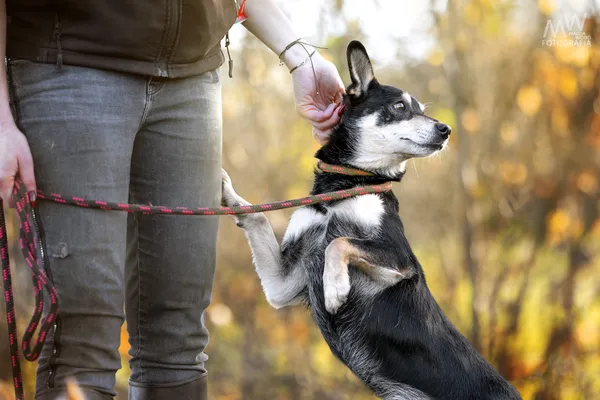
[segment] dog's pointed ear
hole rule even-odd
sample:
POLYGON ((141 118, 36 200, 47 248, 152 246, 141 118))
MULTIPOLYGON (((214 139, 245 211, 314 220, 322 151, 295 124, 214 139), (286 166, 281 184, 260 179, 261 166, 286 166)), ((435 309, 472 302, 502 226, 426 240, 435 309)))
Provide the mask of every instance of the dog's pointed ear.
POLYGON ((348 95, 355 98, 360 98, 367 92, 372 82, 376 80, 374 75, 373 68, 365 47, 358 41, 351 41, 347 48, 347 59, 352 83, 347 90, 348 95))

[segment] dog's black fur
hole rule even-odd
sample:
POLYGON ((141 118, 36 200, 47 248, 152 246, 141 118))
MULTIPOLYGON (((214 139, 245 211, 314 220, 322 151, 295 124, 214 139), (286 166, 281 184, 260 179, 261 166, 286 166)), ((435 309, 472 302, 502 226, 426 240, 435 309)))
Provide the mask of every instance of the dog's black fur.
MULTIPOLYGON (((281 249, 271 236, 263 215, 238 217, 238 224, 246 230, 252 248, 257 269, 270 303, 278 307, 304 302, 310 307, 316 322, 333 353, 379 396, 388 399, 520 399, 518 392, 494 370, 449 321, 437 304, 427 286, 423 269, 411 249, 398 214, 399 202, 391 191, 359 204, 345 200, 307 207, 303 213, 315 222, 295 221, 295 233, 286 234, 281 249), (339 267, 339 254, 348 249, 361 256, 350 259, 347 271, 349 285, 345 291, 336 279, 344 279, 344 266, 339 267), (327 292, 328 286, 343 290, 327 292), (328 275, 327 268, 339 274, 328 275)), ((401 179, 404 173, 404 163, 409 158, 429 155, 443 148, 450 133, 449 128, 424 115, 420 103, 399 89, 381 85, 376 81, 365 48, 356 40, 348 46, 348 59, 352 80, 344 100, 347 106, 341 123, 332 134, 329 143, 317 152, 316 157, 328 163, 367 169, 376 175, 367 177, 315 172, 314 194, 401 179), (366 149, 373 140, 383 140, 382 148, 366 149), (412 126, 417 134, 405 133, 412 126), (403 106, 394 105, 400 100, 404 102, 403 106)), ((226 176, 224 183, 224 204, 231 205, 245 202, 234 193, 226 176)))

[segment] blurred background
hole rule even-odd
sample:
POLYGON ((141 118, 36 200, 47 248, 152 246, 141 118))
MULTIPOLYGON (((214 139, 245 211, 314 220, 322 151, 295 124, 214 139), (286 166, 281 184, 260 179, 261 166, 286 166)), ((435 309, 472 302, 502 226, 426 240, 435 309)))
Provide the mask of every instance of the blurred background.
MULTIPOLYGON (((427 113, 454 127, 448 150, 436 158, 410 161, 405 179, 395 187, 407 235, 426 272, 430 288, 448 317, 488 360, 519 389, 524 399, 600 399, 600 2, 592 0, 454 0, 443 1, 355 0, 288 0, 279 2, 304 37, 314 44, 328 47, 322 53, 336 64, 346 84, 349 80, 345 58, 345 47, 351 39, 361 39, 371 54, 379 81, 405 89, 428 105, 427 113)), ((212 340, 208 348, 211 399, 227 400, 250 399, 374 399, 367 389, 332 355, 304 307, 274 310, 265 302, 244 235, 229 218, 222 218, 213 302, 207 313, 212 340)), ((240 195, 255 203, 305 196, 310 189, 316 148, 309 125, 295 115, 289 74, 270 51, 238 25, 231 32, 234 79, 228 79, 225 65, 221 75, 224 85, 224 163, 240 195)), ((27 268, 17 264, 14 280, 21 333, 33 307, 27 268)), ((8 342, 2 319, 0 333, 0 393, 11 393, 8 342)), ((120 348, 124 363, 119 375, 120 398, 127 398, 127 338, 124 331, 120 348)), ((291 210, 268 214, 277 235, 283 235, 291 210)), ((34 364, 23 362, 28 395, 33 393, 34 364)), ((17 237, 14 215, 9 216, 12 237, 17 237)), ((13 242, 12 255, 19 253, 13 242)))

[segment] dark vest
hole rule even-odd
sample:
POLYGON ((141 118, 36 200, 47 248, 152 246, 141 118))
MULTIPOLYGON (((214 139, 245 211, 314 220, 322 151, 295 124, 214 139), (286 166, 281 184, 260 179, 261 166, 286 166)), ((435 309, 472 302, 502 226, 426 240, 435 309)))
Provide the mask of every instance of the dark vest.
POLYGON ((76 65, 163 77, 182 77, 200 74, 218 67, 225 61, 220 48, 220 41, 235 22, 237 9, 235 0, 7 0, 7 57, 11 59, 25 59, 37 62, 76 65))

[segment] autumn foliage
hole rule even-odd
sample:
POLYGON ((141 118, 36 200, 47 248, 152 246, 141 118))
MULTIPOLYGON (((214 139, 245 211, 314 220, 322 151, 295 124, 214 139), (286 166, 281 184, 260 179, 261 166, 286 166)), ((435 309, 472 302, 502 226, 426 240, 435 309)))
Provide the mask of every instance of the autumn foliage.
MULTIPOLYGON (((401 41, 391 51, 397 53, 397 62, 378 66, 378 53, 371 53, 380 81, 405 89, 428 105, 427 113, 453 126, 450 147, 438 158, 411 162, 403 183, 395 186, 407 235, 425 269, 432 292, 453 323, 468 337, 489 361, 520 390, 524 399, 600 399, 600 45, 600 28, 597 10, 586 11, 583 32, 591 37, 591 46, 542 46, 543 34, 549 19, 556 21, 567 12, 550 1, 448 0, 446 7, 432 7, 425 55, 408 55, 401 41)), ((222 218, 213 302, 206 315, 210 330, 209 361, 211 399, 372 399, 372 395, 332 355, 303 307, 276 311, 268 306, 253 268, 245 237, 229 218, 222 218)), ((233 81, 223 72, 224 130, 223 161, 239 193, 253 203, 303 196, 310 190, 315 145, 308 125, 294 114, 289 76, 268 51, 252 37, 245 37, 241 48, 233 53, 235 67, 233 81)), ((359 21, 344 21, 344 33, 322 39, 329 49, 322 53, 335 62, 347 83, 344 48, 351 39, 363 39, 369 49, 369 33, 359 21)), ((17 300, 22 318, 28 315, 29 278, 24 271, 16 273, 17 300)), ((0 330, 0 378, 10 382, 7 342, 0 330)), ((128 377, 126 332, 120 348, 125 367, 118 374, 121 398, 125 398, 128 377)), ((277 211, 268 215, 277 234, 283 234, 291 211, 277 211)), ((344 0, 323 2, 322 14, 343 16, 344 0)), ((364 1, 385 14, 385 1, 364 1)), ((33 365, 25 369, 28 386, 32 389, 33 365)))

